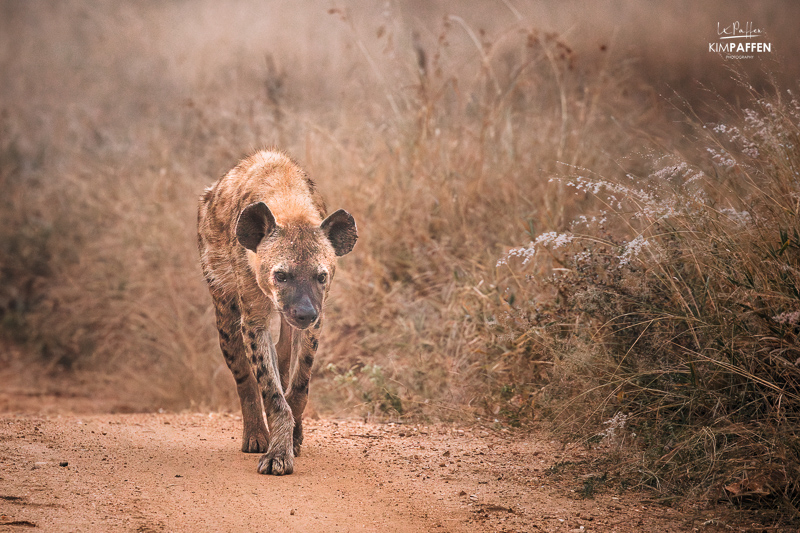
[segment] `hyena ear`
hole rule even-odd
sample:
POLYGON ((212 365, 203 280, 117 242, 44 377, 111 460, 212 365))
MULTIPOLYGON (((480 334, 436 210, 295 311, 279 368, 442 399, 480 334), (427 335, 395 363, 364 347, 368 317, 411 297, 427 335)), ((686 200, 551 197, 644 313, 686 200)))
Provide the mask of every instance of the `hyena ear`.
POLYGON ((340 209, 330 215, 322 222, 320 227, 324 231, 332 245, 337 256, 342 256, 348 253, 353 249, 358 237, 356 224, 353 218, 347 211, 340 209))
POLYGON ((238 219, 236 229, 236 237, 240 244, 251 251, 255 252, 259 243, 275 229, 276 225, 275 219, 268 206, 263 202, 257 202, 249 205, 242 211, 238 219))

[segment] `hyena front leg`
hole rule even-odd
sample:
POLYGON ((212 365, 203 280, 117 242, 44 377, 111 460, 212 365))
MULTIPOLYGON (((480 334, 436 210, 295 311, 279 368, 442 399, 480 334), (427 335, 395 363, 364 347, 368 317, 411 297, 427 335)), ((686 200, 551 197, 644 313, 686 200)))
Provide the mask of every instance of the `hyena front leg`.
POLYGON ((242 335, 245 340, 245 347, 259 386, 270 432, 270 441, 266 452, 260 459, 258 466, 259 473, 278 475, 292 474, 293 467, 292 435, 294 424, 291 410, 285 399, 280 379, 277 354, 272 338, 265 324, 249 323, 243 316, 242 327, 242 335))
POLYGON ((290 386, 287 392, 286 397, 294 418, 293 445, 294 455, 299 456, 303 439, 302 415, 307 403, 311 371, 318 345, 322 322, 322 316, 320 316, 315 324, 311 328, 295 332, 293 342, 293 349, 296 359, 291 377, 290 386))
POLYGON ((278 357, 279 370, 281 383, 284 391, 288 391, 290 383, 289 383, 291 368, 291 364, 293 349, 293 344, 294 330, 282 316, 280 318, 280 327, 279 340, 276 345, 276 349, 278 357))
POLYGON ((262 399, 259 394, 257 383, 246 354, 245 347, 240 331, 240 312, 235 299, 226 300, 214 298, 220 346, 226 363, 234 377, 241 406, 243 423, 243 434, 242 451, 248 453, 263 453, 267 451, 269 438, 263 415, 262 399))

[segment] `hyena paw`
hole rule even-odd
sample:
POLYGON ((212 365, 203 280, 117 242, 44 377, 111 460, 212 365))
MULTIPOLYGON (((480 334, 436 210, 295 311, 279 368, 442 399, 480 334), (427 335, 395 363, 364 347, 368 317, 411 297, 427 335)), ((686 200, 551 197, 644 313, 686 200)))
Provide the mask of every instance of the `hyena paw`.
POLYGON ((293 470, 293 453, 289 450, 271 451, 263 455, 260 459, 257 471, 262 474, 279 475, 285 475, 292 474, 293 470))
POLYGON ((257 428, 259 429, 249 432, 245 431, 243 436, 242 451, 246 453, 263 453, 267 451, 269 442, 269 436, 265 428, 257 428))

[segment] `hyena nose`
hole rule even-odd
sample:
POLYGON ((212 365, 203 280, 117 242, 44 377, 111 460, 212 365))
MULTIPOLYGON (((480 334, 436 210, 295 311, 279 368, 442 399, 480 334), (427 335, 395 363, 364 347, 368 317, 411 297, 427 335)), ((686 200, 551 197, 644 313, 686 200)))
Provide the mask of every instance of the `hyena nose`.
POLYGON ((311 304, 301 304, 291 309, 290 316, 297 325, 303 328, 310 326, 318 318, 318 314, 311 304))

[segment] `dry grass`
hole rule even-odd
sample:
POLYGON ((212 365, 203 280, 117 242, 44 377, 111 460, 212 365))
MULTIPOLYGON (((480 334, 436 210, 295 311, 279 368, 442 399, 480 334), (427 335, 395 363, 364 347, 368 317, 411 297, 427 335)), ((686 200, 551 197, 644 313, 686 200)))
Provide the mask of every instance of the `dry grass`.
MULTIPOLYGON (((793 7, 780 2, 711 2, 692 10, 619 2, 536 4, 500 1, 489 10, 483 3, 395 2, 379 8, 352 2, 319 9, 287 2, 126 4, 94 5, 77 1, 0 3, 3 32, 0 129, 0 301, 4 334, 50 365, 102 369, 119 378, 121 393, 150 398, 154 407, 236 408, 233 388, 216 345, 210 301, 200 275, 194 242, 195 200, 200 191, 256 147, 277 145, 292 153, 318 182, 332 208, 347 208, 359 221, 360 243, 343 261, 334 287, 312 397, 320 408, 406 416, 493 417, 515 424, 549 417, 593 433, 618 410, 628 413, 646 452, 642 469, 656 485, 716 487, 723 496, 754 491, 753 474, 773 471, 741 462, 753 449, 786 471, 770 491, 796 506, 796 488, 788 481, 797 457, 795 434, 781 429, 794 423, 796 327, 790 319, 796 308, 796 132, 793 98, 763 99, 770 82, 758 60, 741 64, 742 84, 706 46, 719 22, 733 17, 763 24, 781 55, 798 49, 793 7), (541 252, 525 265, 519 257, 498 265, 509 249, 538 239, 541 252), (661 96, 674 90, 696 114, 688 120, 661 96), (550 231, 578 236, 561 249, 550 231), (708 448, 726 469, 707 469, 708 448), (590 222, 606 203, 605 223, 590 222), (638 235, 651 246, 633 249, 638 235), (752 218, 737 226, 743 210, 752 218)), ((772 79, 784 88, 799 73, 774 53, 772 79)))
POLYGON ((796 480, 800 471, 800 346, 798 336, 800 321, 800 151, 800 104, 790 93, 778 92, 768 96, 753 93, 747 109, 731 110, 725 123, 695 123, 695 147, 684 154, 652 159, 654 167, 647 175, 625 175, 609 180, 577 167, 563 182, 578 192, 597 196, 603 208, 580 215, 567 232, 543 234, 526 247, 512 250, 500 264, 516 273, 552 271, 547 275, 535 275, 518 287, 520 300, 513 308, 522 321, 507 325, 519 351, 533 345, 544 346, 554 369, 541 394, 561 427, 595 434, 593 440, 608 438, 608 430, 595 431, 605 419, 643 451, 638 469, 645 483, 661 490, 697 491, 712 499, 727 498, 738 502, 765 499, 780 502, 796 517, 800 496, 796 480))

